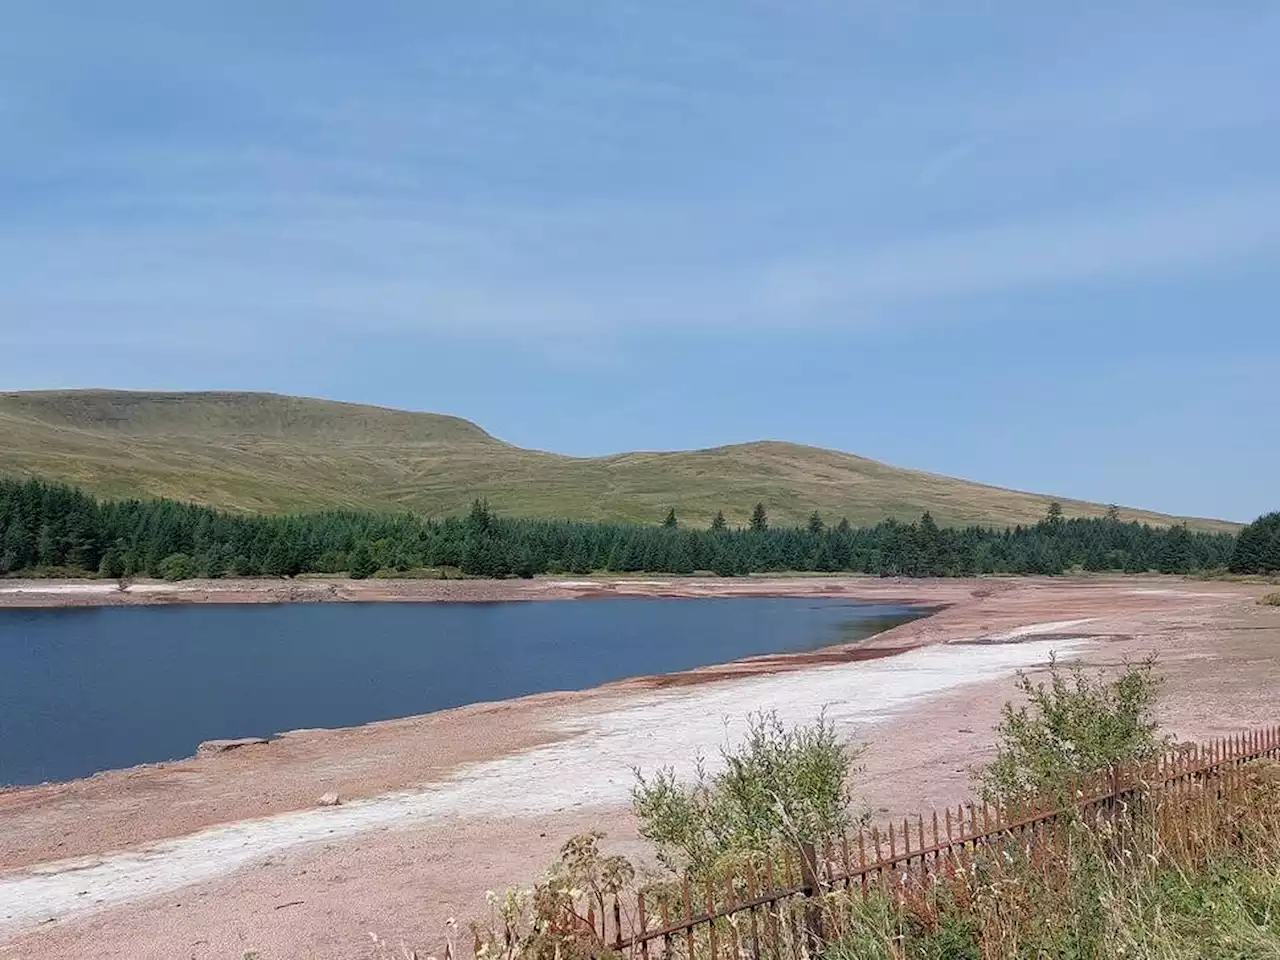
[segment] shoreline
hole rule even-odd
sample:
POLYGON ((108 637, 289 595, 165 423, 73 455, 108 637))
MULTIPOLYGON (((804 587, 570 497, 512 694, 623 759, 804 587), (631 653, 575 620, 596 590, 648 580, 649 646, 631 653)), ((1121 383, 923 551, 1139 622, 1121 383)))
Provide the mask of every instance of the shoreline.
MULTIPOLYGON (((911 607, 918 616, 858 641, 839 642, 811 650, 759 654, 677 671, 619 678, 584 689, 552 690, 351 725, 279 731, 250 746, 263 748, 301 739, 317 740, 429 721, 465 721, 469 716, 539 708, 545 703, 583 702, 656 693, 893 658, 936 643, 975 647, 1041 640, 1077 640, 1081 633, 1061 631, 1087 623, 1092 618, 1017 624, 1012 631, 958 637, 945 614, 953 611, 964 617, 975 606, 1026 587, 1074 589, 1085 586, 1121 586, 1186 581, 1182 578, 1121 574, 1109 577, 884 578, 865 575, 800 575, 730 578, 704 577, 496 580, 362 580, 338 579, 281 581, 262 578, 133 583, 125 593, 101 581, 18 580, 13 587, 0 586, 0 608, 21 610, 193 605, 242 605, 304 603, 490 603, 616 599, 695 599, 806 598, 911 607)), ((83 777, 28 784, 0 784, 0 800, 25 792, 68 787, 118 777, 130 777, 208 761, 212 755, 199 744, 189 756, 105 769, 83 777)))
MULTIPOLYGON (((811 667, 878 660, 907 652, 913 644, 884 643, 882 638, 938 614, 950 605, 942 603, 915 603, 820 593, 778 593, 770 583, 766 592, 754 591, 738 599, 799 599, 832 600, 877 607, 900 607, 904 612, 899 621, 859 640, 840 640, 814 649, 760 653, 683 669, 657 673, 638 673, 580 688, 569 687, 544 690, 506 698, 479 700, 434 710, 334 726, 311 726, 234 739, 209 739, 193 746, 191 754, 102 769, 80 776, 23 783, 0 783, 0 798, 18 791, 62 787, 115 775, 131 775, 199 761, 211 755, 249 747, 267 746, 287 738, 324 736, 434 718, 464 719, 470 713, 484 714, 500 708, 518 709, 577 695, 587 697, 701 686, 726 680, 785 673, 811 667)), ((571 597, 523 596, 496 602, 536 602, 540 600, 609 599, 707 599, 693 592, 601 595, 593 591, 571 597)), ((415 597, 401 598, 402 602, 443 603, 494 603, 487 597, 462 598, 415 597)), ((224 602, 203 598, 187 601, 194 606, 251 606, 272 601, 224 602)), ((110 604, 110 606, 174 606, 173 602, 143 602, 110 604)), ((52 607, 16 607, 12 609, 85 609, 84 605, 72 604, 52 607)), ((386 602, 351 597, 343 602, 362 603, 386 602)))
MULTIPOLYGON (((806 598, 911 607, 917 616, 861 640, 839 642, 811 650, 759 654, 677 671, 625 677, 582 689, 552 690, 351 725, 283 730, 260 739, 263 747, 298 738, 323 738, 434 719, 463 721, 468 715, 538 707, 545 701, 582 700, 668 691, 897 657, 922 647, 942 643, 976 647, 1034 640, 1076 640, 1080 634, 1060 631, 1088 621, 1066 620, 1020 626, 1010 633, 956 638, 946 620, 934 630, 930 624, 954 608, 961 614, 991 598, 1029 586, 1075 588, 1086 586, 1154 585, 1175 582, 1186 586, 1185 578, 1150 575, 1122 575, 1091 577, 891 578, 861 575, 755 575, 739 578, 701 577, 597 578, 510 580, 354 580, 338 578, 288 580, 248 579, 137 582, 122 592, 113 583, 91 580, 0 580, 0 610, 79 609, 114 607, 241 605, 304 603, 493 603, 610 599, 693 599, 806 598)), ((83 777, 24 784, 0 784, 0 800, 20 793, 165 770, 206 760, 209 754, 201 743, 187 756, 101 770, 83 777)))
MULTIPOLYGON (((615 576, 489 580, 301 578, 293 579, 245 578, 183 581, 139 580, 122 587, 115 582, 89 579, 0 579, 0 609, 25 609, 204 604, 364 603, 387 602, 416 603, 479 603, 622 598, 691 599, 749 597, 823 597, 933 607, 938 584, 975 582, 966 578, 885 578, 866 575, 771 574, 734 578, 708 576, 632 578, 615 576)), ((993 588, 1031 578, 1005 577, 986 580, 993 588)))
MULTIPOLYGON (((671 576, 663 575, 635 576, 608 574, 579 577, 540 577, 529 579, 362 579, 308 575, 290 579, 258 578, 195 579, 183 581, 135 580, 122 587, 118 582, 87 578, 74 579, 0 578, 0 610, 137 606, 288 604, 301 603, 490 603, 625 598, 679 599, 782 598, 824 598, 915 606, 934 613, 956 602, 977 601, 1035 584, 1079 587, 1127 585, 1139 589, 1174 589, 1200 582, 1183 576, 1155 574, 1081 573, 1055 576, 997 575, 982 577, 884 577, 866 574, 820 574, 802 572, 757 574, 726 579, 712 575, 671 576)), ((1251 581, 1230 581, 1248 587, 1251 581)), ((1206 588, 1218 581, 1204 581, 1206 588)))

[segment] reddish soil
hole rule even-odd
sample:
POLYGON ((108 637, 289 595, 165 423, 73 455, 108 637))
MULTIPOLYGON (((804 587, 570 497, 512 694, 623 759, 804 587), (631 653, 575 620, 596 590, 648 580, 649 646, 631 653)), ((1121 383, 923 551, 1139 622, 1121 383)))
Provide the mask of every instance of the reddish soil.
POLYGON ((923 594, 948 602, 967 595, 967 589, 960 581, 919 581, 873 578, 783 577, 754 577, 732 580, 714 578, 610 579, 460 580, 375 579, 355 580, 333 577, 305 576, 294 579, 243 579, 193 580, 177 582, 142 580, 121 585, 103 580, 38 580, 0 579, 0 607, 50 607, 143 605, 195 603, 368 602, 483 602, 642 596, 682 598, 705 596, 847 596, 851 584, 857 584, 858 596, 887 601, 912 602, 923 594))
MULTIPOLYGON (((1090 665, 1110 666, 1157 651, 1167 681, 1160 710, 1171 734, 1196 740, 1280 719, 1280 610, 1255 604, 1264 587, 1155 578, 904 582, 848 578, 780 579, 512 583, 397 581, 323 583, 330 599, 466 600, 523 599, 593 595, 817 595, 934 604, 939 612, 859 645, 790 657, 767 657, 666 678, 639 679, 581 693, 547 695, 344 730, 303 732, 214 756, 103 774, 87 780, 0 792, 0 880, 71 869, 53 862, 130 850, 213 826, 315 807, 318 796, 334 790, 346 801, 447 781, 478 761, 512 756, 565 735, 555 722, 614 708, 681 687, 793 673, 887 656, 929 643, 1018 643, 1017 628, 1084 620, 1088 623, 1037 634, 1092 637, 1081 658, 1090 665)), ((97 912, 69 910, 34 928, 5 926, 0 901, 0 958, 189 957, 343 958, 375 956, 369 933, 422 948, 439 949, 447 918, 482 915, 484 890, 531 881, 569 834, 594 827, 607 828, 611 846, 647 861, 627 810, 567 806, 555 812, 521 817, 469 817, 464 809, 448 820, 384 829, 292 848, 215 879, 97 912)), ((971 769, 986 756, 1000 705, 1010 694, 1008 679, 975 683, 912 705, 865 730, 868 747, 856 788, 874 810, 902 815, 965 797, 971 769)), ((255 582, 206 584, 180 595, 183 601, 283 599, 255 582)), ((111 595, 111 602, 144 602, 139 597, 111 595)))

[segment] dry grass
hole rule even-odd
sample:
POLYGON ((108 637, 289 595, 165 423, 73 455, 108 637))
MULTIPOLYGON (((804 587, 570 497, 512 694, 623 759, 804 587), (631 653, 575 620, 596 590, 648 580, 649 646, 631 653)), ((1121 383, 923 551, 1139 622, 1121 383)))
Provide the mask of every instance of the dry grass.
POLYGON ((830 909, 831 922, 842 934, 826 955, 840 960, 923 957, 1092 957, 1105 958, 1280 957, 1280 764, 1263 760, 1234 775, 1230 789, 1220 791, 1216 782, 1148 800, 1034 839, 1027 846, 979 849, 944 875, 914 879, 899 889, 869 897, 835 898, 830 909))
MULTIPOLYGON (((176 394, 68 391, 0 395, 0 472, 21 476, 41 476, 73 483, 105 496, 173 497, 244 512, 300 511, 322 508, 409 509, 435 516, 463 513, 474 496, 486 497, 498 511, 515 515, 656 523, 674 506, 683 522, 705 524, 721 509, 733 524, 744 524, 755 502, 765 502, 775 523, 802 523, 813 510, 862 525, 892 517, 910 521, 929 509, 940 523, 1004 525, 1033 522, 1043 517, 1051 498, 902 469, 840 452, 772 442, 672 453, 632 453, 600 458, 574 458, 512 447, 459 418, 316 400, 247 393, 176 394)), ((1101 505, 1063 500, 1067 515, 1102 515, 1101 505)), ((1123 512, 1124 517, 1165 524, 1176 518, 1136 510, 1123 512)), ((1192 519, 1192 528, 1234 531, 1230 523, 1192 519)))
POLYGON ((1267 594, 1261 597, 1258 602, 1260 605, 1269 606, 1280 607, 1280 591, 1276 591, 1267 594))

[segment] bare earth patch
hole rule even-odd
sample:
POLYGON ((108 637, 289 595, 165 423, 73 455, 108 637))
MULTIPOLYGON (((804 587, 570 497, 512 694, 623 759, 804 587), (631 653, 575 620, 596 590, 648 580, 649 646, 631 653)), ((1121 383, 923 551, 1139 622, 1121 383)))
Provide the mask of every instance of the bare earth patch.
MULTIPOLYGON (((1158 579, 909 582, 851 578, 754 578, 742 581, 331 582, 288 584, 333 599, 529 599, 591 595, 814 595, 925 603, 940 608, 934 615, 858 645, 789 657, 766 657, 665 678, 633 680, 581 693, 546 695, 343 730, 302 732, 186 761, 115 771, 80 781, 0 792, 0 957, 238 957, 254 949, 264 958, 371 956, 370 932, 425 949, 438 950, 447 917, 466 918, 483 910, 483 890, 529 881, 568 836, 582 828, 604 827, 611 845, 643 858, 627 808, 631 764, 682 763, 738 735, 747 711, 775 707, 791 722, 809 719, 824 707, 850 737, 870 743, 858 789, 874 809, 902 815, 963 797, 970 770, 990 749, 990 731, 1015 669, 1041 666, 1051 650, 1105 666, 1158 651, 1167 683, 1162 709, 1171 733, 1196 739, 1280 719, 1280 610, 1256 604, 1265 587, 1158 579), (328 792, 343 798, 340 806, 318 805, 328 792)), ((195 585, 181 598, 255 601, 277 586, 235 581, 195 585)), ((156 595, 91 593, 88 602, 142 602, 156 595)))

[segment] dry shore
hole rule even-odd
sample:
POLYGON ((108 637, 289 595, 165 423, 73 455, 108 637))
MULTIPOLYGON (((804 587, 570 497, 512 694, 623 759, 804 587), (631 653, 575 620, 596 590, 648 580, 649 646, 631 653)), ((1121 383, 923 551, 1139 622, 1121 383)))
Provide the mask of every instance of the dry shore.
POLYGON ((796 577, 726 580, 510 581, 239 581, 135 586, 128 591, 0 592, 0 605, 118 603, 549 599, 588 596, 832 596, 930 605, 938 612, 858 645, 805 655, 771 657, 664 678, 641 678, 579 693, 551 694, 342 730, 300 732, 231 752, 104 774, 82 781, 0 792, 0 957, 237 957, 256 950, 262 958, 371 956, 369 933, 430 950, 438 949, 446 920, 482 912, 484 890, 529 881, 573 831, 603 826, 612 846, 645 859, 626 808, 631 764, 681 763, 738 735, 747 711, 773 707, 797 722, 825 707, 850 738, 870 743, 857 790, 875 809, 907 814, 964 796, 970 767, 982 761, 1014 670, 1039 667, 1053 650, 1104 667, 1156 650, 1168 680, 1160 712, 1171 733, 1193 739, 1280 720, 1280 610, 1255 604, 1264 587, 1158 578, 926 581, 796 577), (316 798, 333 791, 343 805, 319 808, 316 798))
POLYGON ((918 602, 920 597, 964 597, 973 587, 958 586, 948 592, 943 581, 798 575, 789 577, 756 576, 729 580, 711 577, 661 578, 544 578, 528 580, 351 579, 335 577, 307 576, 292 579, 234 578, 172 582, 147 580, 125 582, 91 579, 0 579, 0 607, 66 607, 142 605, 361 602, 486 602, 546 600, 617 596, 687 597, 847 595, 850 583, 858 583, 859 596, 894 602, 918 602))

